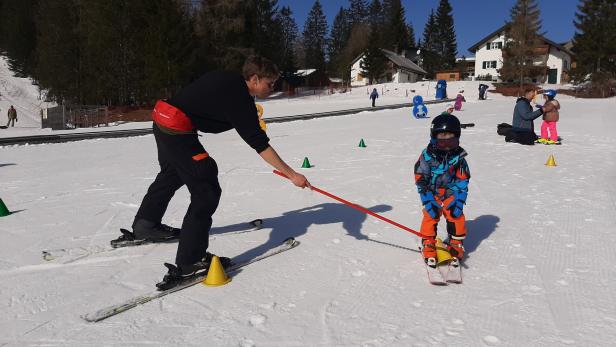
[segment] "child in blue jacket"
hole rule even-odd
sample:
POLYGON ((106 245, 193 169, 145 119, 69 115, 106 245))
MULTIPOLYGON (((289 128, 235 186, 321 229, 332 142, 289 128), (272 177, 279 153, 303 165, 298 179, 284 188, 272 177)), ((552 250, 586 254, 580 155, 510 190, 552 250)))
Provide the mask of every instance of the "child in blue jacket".
POLYGON ((449 237, 446 243, 449 251, 454 258, 461 260, 464 255, 463 241, 467 234, 463 209, 466 202, 470 172, 465 158, 468 153, 459 144, 461 128, 458 118, 448 113, 443 113, 434 119, 431 125, 431 140, 427 147, 422 152, 414 167, 415 181, 423 206, 423 218, 420 231, 423 236, 422 241, 422 253, 427 266, 436 267, 436 246, 437 226, 441 216, 444 215, 447 222, 447 232, 449 237))

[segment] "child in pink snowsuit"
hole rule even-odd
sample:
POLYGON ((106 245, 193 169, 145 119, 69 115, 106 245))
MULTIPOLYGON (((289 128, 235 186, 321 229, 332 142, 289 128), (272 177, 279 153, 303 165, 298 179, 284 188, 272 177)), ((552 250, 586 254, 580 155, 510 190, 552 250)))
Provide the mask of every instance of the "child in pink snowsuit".
POLYGON ((556 125, 559 119, 559 113, 560 105, 558 101, 554 99, 557 91, 551 90, 546 90, 543 94, 546 100, 542 108, 544 113, 543 114, 543 121, 541 127, 541 138, 537 141, 544 144, 561 144, 558 138, 557 128, 556 125))
POLYGON ((462 91, 464 90, 460 91, 456 98, 455 105, 454 103, 454 108, 456 111, 460 111, 462 106, 462 102, 467 102, 462 94, 465 91, 462 91))

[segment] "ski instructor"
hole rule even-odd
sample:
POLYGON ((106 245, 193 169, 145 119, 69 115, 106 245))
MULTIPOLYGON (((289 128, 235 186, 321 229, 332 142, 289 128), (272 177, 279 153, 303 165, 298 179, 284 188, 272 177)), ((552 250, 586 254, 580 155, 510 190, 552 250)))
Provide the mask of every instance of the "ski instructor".
MULTIPOLYGON (((302 188, 310 187, 308 180, 288 166, 269 144, 269 139, 260 126, 254 97, 265 98, 270 94, 279 74, 277 66, 265 57, 249 56, 243 66, 242 75, 232 72, 209 72, 181 90, 169 100, 159 100, 152 113, 154 122, 153 131, 156 142, 160 171, 148 190, 135 217, 133 225, 133 235, 135 239, 157 242, 179 239, 175 265, 165 264, 169 270, 157 287, 161 290, 171 288, 183 280, 208 270, 212 254, 207 252, 209 233, 212 223, 212 216, 217 208, 222 192, 217 178, 218 170, 216 162, 203 147, 198 138, 197 130, 206 133, 220 133, 234 128, 242 139, 258 153, 268 164, 287 175, 293 184, 302 188), (190 196, 190 204, 182 223, 180 231, 160 223, 173 194, 183 185, 187 186, 190 196)), ((224 267, 230 264, 229 258, 219 257, 224 267)))

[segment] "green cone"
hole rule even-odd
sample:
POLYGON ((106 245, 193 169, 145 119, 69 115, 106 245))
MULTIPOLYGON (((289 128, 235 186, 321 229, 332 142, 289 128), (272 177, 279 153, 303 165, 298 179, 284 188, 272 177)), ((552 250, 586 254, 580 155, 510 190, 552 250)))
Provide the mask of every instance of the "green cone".
POLYGON ((364 148, 367 147, 365 144, 364 140, 362 139, 364 138, 362 138, 359 143, 358 147, 364 148))
POLYGON ((0 201, 0 217, 8 216, 10 213, 10 212, 2 200, 1 198, 0 201))
POLYGON ((306 157, 305 156, 302 166, 302 168, 310 168, 311 166, 311 165, 308 158, 306 157))

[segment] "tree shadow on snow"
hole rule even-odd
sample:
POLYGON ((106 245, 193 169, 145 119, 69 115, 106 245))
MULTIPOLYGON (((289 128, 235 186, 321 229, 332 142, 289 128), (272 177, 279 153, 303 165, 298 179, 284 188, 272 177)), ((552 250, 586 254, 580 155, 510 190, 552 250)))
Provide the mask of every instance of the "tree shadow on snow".
MULTIPOLYGON (((279 245, 281 242, 290 237, 297 238, 307 232, 309 227, 314 224, 321 225, 342 223, 342 226, 350 236, 354 237, 358 240, 369 240, 367 236, 363 235, 361 232, 362 225, 368 216, 364 213, 339 203, 325 203, 286 212, 284 212, 282 216, 263 219, 265 228, 271 228, 269 238, 265 243, 247 251, 236 257, 240 259, 252 259, 279 245)), ((366 209, 378 213, 389 211, 393 208, 388 205, 377 205, 366 209)), ((215 234, 224 233, 225 228, 217 228, 214 232, 215 234)))
POLYGON ((483 215, 471 220, 467 220, 466 225, 468 234, 464 242, 465 254, 465 258, 468 259, 470 254, 476 250, 484 239, 486 239, 497 229, 500 218, 493 215, 483 215))

